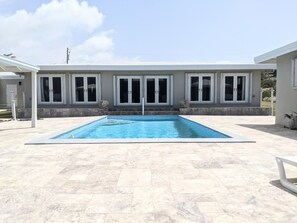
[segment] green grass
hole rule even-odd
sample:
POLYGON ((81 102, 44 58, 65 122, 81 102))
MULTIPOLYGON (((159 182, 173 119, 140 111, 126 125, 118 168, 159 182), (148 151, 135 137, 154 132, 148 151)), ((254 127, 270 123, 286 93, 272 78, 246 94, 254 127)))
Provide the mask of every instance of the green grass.
MULTIPOLYGON (((271 103, 266 101, 262 101, 262 107, 265 108, 270 108, 271 104, 271 103)), ((273 114, 275 117, 276 104, 274 101, 273 106, 273 114)))

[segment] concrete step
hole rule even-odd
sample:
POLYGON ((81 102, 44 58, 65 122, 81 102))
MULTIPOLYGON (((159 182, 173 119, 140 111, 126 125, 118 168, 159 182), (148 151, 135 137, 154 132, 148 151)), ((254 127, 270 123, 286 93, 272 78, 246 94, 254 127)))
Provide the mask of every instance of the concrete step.
MULTIPOLYGON (((145 115, 178 115, 179 113, 179 111, 144 111, 145 115)), ((108 115, 142 115, 142 112, 140 111, 108 111, 108 115)))

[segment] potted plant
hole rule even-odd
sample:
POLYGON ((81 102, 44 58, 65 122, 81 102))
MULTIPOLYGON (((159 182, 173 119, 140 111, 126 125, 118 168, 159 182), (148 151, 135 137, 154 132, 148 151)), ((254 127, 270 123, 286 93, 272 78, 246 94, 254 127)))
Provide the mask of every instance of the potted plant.
POLYGON ((109 102, 106 100, 101 100, 99 103, 99 108, 106 110, 107 110, 109 106, 109 102))
POLYGON ((293 130, 297 130, 297 112, 294 111, 290 114, 285 114, 284 117, 288 119, 289 119, 288 129, 289 128, 293 130))

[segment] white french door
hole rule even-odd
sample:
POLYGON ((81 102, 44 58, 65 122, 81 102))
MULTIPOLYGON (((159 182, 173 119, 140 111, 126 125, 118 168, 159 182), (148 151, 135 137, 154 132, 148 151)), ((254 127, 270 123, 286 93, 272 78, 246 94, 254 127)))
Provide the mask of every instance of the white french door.
POLYGON ((222 89, 222 101, 225 103, 233 103, 248 102, 248 79, 249 75, 247 74, 223 74, 222 76, 223 80, 222 89))
POLYGON ((141 92, 142 86, 140 77, 132 76, 128 77, 117 77, 117 104, 120 105, 140 105, 142 96, 141 92))
POLYGON ((189 76, 188 82, 189 90, 189 98, 191 103, 211 103, 213 102, 214 94, 214 81, 213 74, 192 74, 190 75, 189 76))
POLYGON ((38 75, 38 102, 41 104, 60 104, 64 103, 64 98, 65 92, 64 94, 65 89, 64 84, 64 76, 62 75, 38 75))
POLYGON ((148 105, 168 105, 169 103, 169 77, 167 76, 146 76, 145 79, 145 103, 148 105))
POLYGON ((72 81, 73 87, 73 102, 76 103, 97 103, 98 101, 98 75, 73 75, 72 81))

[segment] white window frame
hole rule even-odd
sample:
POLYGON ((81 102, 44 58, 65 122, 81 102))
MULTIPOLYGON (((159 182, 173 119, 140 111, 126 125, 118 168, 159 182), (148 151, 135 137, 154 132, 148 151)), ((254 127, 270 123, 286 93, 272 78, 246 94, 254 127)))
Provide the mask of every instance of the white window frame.
POLYGON ((65 79, 65 75, 63 74, 39 74, 38 77, 38 85, 37 83, 38 89, 38 104, 65 104, 66 102, 66 94, 65 79), (41 82, 40 81, 42 77, 48 77, 49 79, 49 94, 50 92, 49 99, 50 99, 49 102, 42 101, 41 98, 41 85, 40 87, 41 82), (54 102, 53 99, 53 80, 52 82, 53 77, 60 77, 61 79, 61 102, 54 102))
POLYGON ((116 96, 117 97, 116 101, 117 105, 122 106, 128 105, 127 106, 141 105, 141 101, 143 96, 143 81, 141 76, 117 76, 116 79, 116 86, 117 91, 116 96), (128 79, 128 103, 121 103, 120 100, 120 79, 128 79), (139 79, 140 83, 140 102, 138 103, 133 103, 132 100, 132 79, 139 79), (130 90, 130 94, 129 92, 130 90))
POLYGON ((188 99, 191 104, 209 104, 214 103, 214 73, 190 73, 192 74, 188 74, 188 85, 187 90, 188 88, 188 99), (203 85, 202 79, 203 81, 203 77, 210 77, 211 79, 211 86, 210 93, 211 93, 210 97, 210 101, 203 101, 202 99, 203 93, 202 89, 203 85), (191 78, 194 77, 198 77, 199 79, 199 84, 198 88, 199 100, 197 101, 191 101, 191 78))
POLYGON ((297 58, 294 58, 292 61, 292 87, 293 89, 297 89, 297 58))
POLYGON ((250 74, 248 73, 222 73, 221 84, 221 103, 230 104, 234 103, 238 104, 247 103, 249 100, 249 82, 250 82, 249 78, 250 74), (234 89, 234 94, 233 101, 225 101, 225 77, 229 77, 227 76, 231 76, 235 79, 233 79, 234 89), (245 96, 246 94, 245 100, 243 101, 238 101, 237 98, 237 78, 238 76, 242 76, 246 77, 245 96))
POLYGON ((100 74, 73 74, 72 77, 72 103, 75 104, 95 104, 99 102, 100 98, 100 93, 101 89, 99 89, 100 83, 99 85, 100 78, 100 74), (88 100, 87 93, 87 78, 89 77, 95 77, 96 79, 96 101, 89 102, 88 100), (81 102, 77 101, 76 100, 76 95, 75 82, 75 78, 77 77, 83 77, 84 83, 84 101, 81 102))
POLYGON ((147 106, 154 105, 170 105, 170 101, 172 92, 170 89, 172 89, 170 77, 170 75, 153 75, 151 76, 145 76, 144 79, 144 91, 145 105, 149 105, 147 106), (163 78, 167 79, 167 102, 165 103, 160 103, 158 98, 159 94, 159 90, 158 83, 159 79, 165 79, 163 78), (158 81, 155 81, 155 86, 158 88, 155 88, 155 103, 148 103, 147 100, 147 79, 154 79, 158 81))

